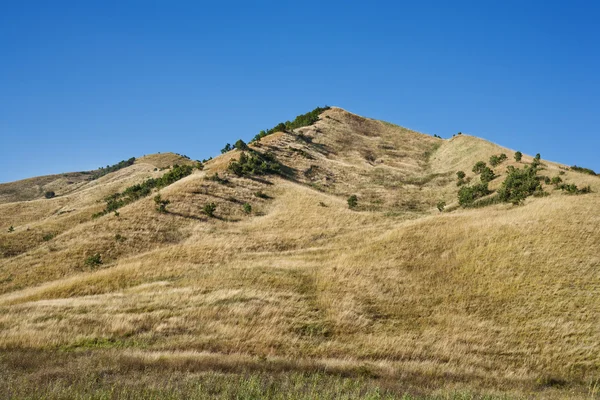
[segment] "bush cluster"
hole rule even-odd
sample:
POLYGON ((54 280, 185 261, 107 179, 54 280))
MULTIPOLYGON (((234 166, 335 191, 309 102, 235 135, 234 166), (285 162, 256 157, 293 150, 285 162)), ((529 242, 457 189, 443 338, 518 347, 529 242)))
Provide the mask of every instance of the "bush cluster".
POLYGON ((587 186, 582 188, 578 188, 578 186, 574 184, 559 184, 558 183, 557 188, 563 191, 567 194, 575 195, 591 193, 592 192, 591 187, 592 186, 587 186))
POLYGON ((114 172, 126 167, 133 165, 136 159, 137 158, 133 157, 127 160, 123 160, 113 165, 108 165, 105 167, 101 167, 97 170, 92 172, 91 179, 97 179, 109 173, 114 172))
POLYGON ((147 196, 151 193, 153 189, 161 189, 191 174, 193 170, 193 166, 175 164, 172 169, 161 177, 156 179, 151 178, 141 183, 128 187, 123 193, 116 193, 106 197, 105 199, 106 205, 105 209, 101 212, 93 215, 93 217, 98 217, 107 214, 116 210, 139 199, 147 196))
POLYGON ((478 161, 474 166, 472 170, 472 172, 476 173, 477 174, 481 173, 487 166, 485 162, 483 161, 478 161))
POLYGON ((248 156, 245 151, 240 154, 239 160, 232 160, 228 167, 229 170, 239 176, 266 175, 264 174, 276 173, 280 173, 280 165, 273 155, 269 153, 261 154, 257 152, 250 151, 248 156))
POLYGON ((44 196, 46 199, 50 199, 54 197, 55 197, 55 192, 53 191, 46 191, 44 195, 44 196))
POLYGON ((500 164, 508 158, 506 154, 503 153, 499 155, 494 155, 490 157, 489 161, 490 165, 491 165, 494 167, 500 164))
POLYGON ((485 196, 491 193, 488 187, 488 183, 482 183, 477 185, 469 186, 463 186, 459 191, 458 196, 459 204, 464 207, 472 204, 475 200, 485 196))
POLYGON ((318 107, 308 113, 297 116, 293 121, 282 122, 278 124, 274 127, 270 129, 265 130, 261 130, 251 141, 257 141, 264 137, 276 132, 285 131, 290 131, 304 126, 308 126, 313 124, 318 121, 320 114, 327 110, 331 107, 326 106, 324 107, 318 107))
POLYGON ((543 191, 540 181, 540 179, 537 175, 537 169, 533 166, 520 169, 510 166, 508 168, 508 175, 498 192, 499 199, 504 202, 510 202, 516 205, 521 203, 528 197, 532 195, 541 195, 543 191))
POLYGON ((594 170, 587 168, 580 167, 576 165, 575 165, 571 167, 571 170, 595 176, 599 176, 598 175, 594 170))

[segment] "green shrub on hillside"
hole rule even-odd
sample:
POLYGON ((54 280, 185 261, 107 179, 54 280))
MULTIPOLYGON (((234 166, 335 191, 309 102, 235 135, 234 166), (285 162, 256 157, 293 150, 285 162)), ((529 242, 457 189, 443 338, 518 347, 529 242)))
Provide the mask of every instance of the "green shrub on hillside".
POLYGON ((350 209, 353 209, 357 207, 358 203, 358 197, 355 195, 351 195, 347 200, 348 205, 350 209))
POLYGON ((485 162, 481 161, 478 161, 474 166, 472 170, 472 172, 476 173, 477 174, 481 173, 487 166, 485 162))
POLYGON ((46 199, 50 199, 54 197, 55 197, 55 192, 53 191, 46 191, 44 195, 44 196, 46 199))
POLYGON ((507 155, 503 153, 499 155, 494 155, 490 157, 489 163, 494 167, 500 164, 507 159, 507 155))
POLYGON ((443 212, 445 208, 446 204, 446 202, 444 201, 439 201, 437 204, 437 210, 438 208, 439 212, 443 212))
POLYGON ((10 233, 14 232, 15 228, 14 230, 14 226, 11 225, 8 229, 9 234, 10 233))
POLYGON ((157 211, 161 213, 165 213, 167 212, 166 208, 169 203, 170 205, 170 201, 162 199, 161 195, 157 194, 154 198, 154 203, 155 201, 157 211))
POLYGON ((459 204, 464 207, 472 204, 475 200, 485 196, 491 193, 488 187, 488 183, 481 183, 481 184, 470 186, 463 186, 459 191, 458 196, 459 204))
POLYGON ((98 213, 93 215, 93 219, 112 212, 139 199, 147 196, 151 193, 153 189, 161 189, 191 174, 194 168, 189 165, 181 165, 175 164, 172 169, 161 177, 156 179, 151 178, 139 184, 133 185, 127 188, 121 193, 117 193, 110 195, 105 198, 106 205, 104 210, 98 213))
POLYGON ((137 158, 133 157, 127 160, 123 160, 113 165, 107 165, 105 168, 101 167, 97 170, 92 172, 91 179, 97 179, 109 173, 114 172, 126 167, 133 165, 136 159, 137 158))
POLYGON ((514 157, 515 161, 520 162, 522 158, 522 152, 518 151, 514 154, 514 157))
POLYGON ((217 207, 215 203, 208 203, 210 204, 206 204, 203 208, 204 213, 208 216, 210 217, 214 217, 214 212, 215 212, 217 207))
POLYGON ((285 123, 281 122, 274 127, 270 129, 260 131, 251 141, 257 141, 264 137, 276 132, 285 131, 290 131, 304 126, 308 126, 313 124, 318 121, 321 113, 331 108, 326 106, 322 108, 318 107, 308 113, 297 116, 293 121, 286 121, 285 123))
POLYGON ((221 153, 223 154, 228 152, 232 150, 233 150, 233 146, 229 143, 228 142, 222 150, 221 148, 221 153))
POLYGON ((252 212, 252 208, 250 204, 248 203, 244 203, 243 206, 243 210, 246 214, 250 214, 252 212))
POLYGON ((493 170, 486 166, 481 172, 480 177, 482 183, 487 183, 491 181, 496 178, 496 175, 495 175, 493 170))
POLYGON ((457 178, 460 180, 464 179, 466 176, 465 172, 463 171, 459 171, 455 174, 457 174, 457 178))
POLYGON ((103 263, 103 261, 100 254, 96 253, 86 258, 85 263, 85 265, 91 268, 95 268, 103 263))
POLYGON ((592 186, 587 186, 582 188, 578 188, 578 186, 574 184, 560 184, 556 187, 566 193, 566 194, 575 195, 591 193, 592 192, 591 187, 592 186))
POLYGON ((508 175, 502 185, 498 192, 499 199, 504 202, 510 202, 516 205, 522 203, 527 197, 543 191, 539 178, 537 176, 537 169, 534 167, 527 167, 520 169, 510 166, 508 168, 508 175))
POLYGON ((248 150, 248 146, 247 145, 243 140, 239 139, 234 145, 235 148, 241 151, 248 150))
POLYGON ((593 170, 588 168, 579 167, 576 165, 575 165, 571 167, 571 170, 578 172, 587 174, 595 176, 599 175, 593 170))
POLYGON ((274 173, 279 173, 280 169, 280 165, 272 154, 268 153, 262 154, 250 150, 250 155, 247 155, 245 151, 240 154, 239 160, 231 160, 228 169, 235 174, 239 176, 243 176, 262 175, 274 173))

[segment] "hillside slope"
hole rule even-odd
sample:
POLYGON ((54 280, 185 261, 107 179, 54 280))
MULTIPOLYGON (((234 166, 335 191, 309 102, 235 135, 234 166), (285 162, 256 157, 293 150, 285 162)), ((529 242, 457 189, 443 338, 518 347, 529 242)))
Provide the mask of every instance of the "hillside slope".
POLYGON ((159 386, 167 379, 185 379, 180 372, 199 374, 200 381, 211 373, 321 373, 364 381, 393 393, 448 393, 455 390, 533 397, 589 397, 600 372, 600 215, 598 209, 600 178, 569 170, 564 166, 542 160, 544 176, 560 175, 565 182, 592 187, 592 193, 571 197, 545 184, 546 198, 529 198, 520 207, 505 203, 479 208, 458 208, 456 172, 461 170, 475 182, 474 163, 505 152, 509 159, 497 167, 490 188, 499 188, 508 165, 523 166, 531 157, 515 162, 512 151, 466 134, 443 140, 331 107, 313 125, 267 136, 249 147, 259 154, 272 153, 282 166, 280 175, 239 177, 226 167, 242 153, 235 149, 212 160, 188 176, 160 190, 161 198, 169 200, 166 213, 157 212, 153 194, 119 208, 119 217, 111 213, 92 218, 104 206, 101 200, 147 178, 163 175, 153 164, 140 162, 81 186, 71 194, 48 200, 0 204, 0 251, 0 348, 6 354, 0 361, 7 374, 6 388, 43 381, 49 370, 59 382, 74 380, 69 371, 76 367, 98 377, 102 385, 116 384, 111 373, 159 386), (40 362, 22 368, 19 359, 36 354, 40 362), (349 210, 346 199, 357 194, 358 207, 349 210), (87 258, 99 253, 103 263, 90 266, 87 258), (451 211, 440 213, 435 205, 444 200, 451 211), (204 210, 210 202, 217 207, 212 218, 204 210), (97 361, 85 364, 82 353, 97 361), (9 234, 4 227, 11 225, 16 229, 9 234))

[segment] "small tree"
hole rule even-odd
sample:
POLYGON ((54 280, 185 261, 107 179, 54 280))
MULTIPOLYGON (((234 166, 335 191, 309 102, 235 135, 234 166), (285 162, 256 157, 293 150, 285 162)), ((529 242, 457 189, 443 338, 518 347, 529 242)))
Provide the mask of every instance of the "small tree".
POLYGON ((46 199, 50 199, 54 197, 55 197, 55 192, 53 191, 46 191, 44 195, 46 199))
POLYGON ((482 161, 478 161, 474 166, 472 170, 475 173, 481 173, 487 167, 486 163, 482 161))
POLYGON ((480 178, 482 183, 486 183, 491 181, 496 178, 496 177, 493 170, 488 167, 486 167, 481 171, 481 175, 480 178))
POLYGON ((243 140, 239 139, 235 144, 234 147, 239 150, 241 151, 248 150, 248 146, 247 145, 243 140))
POLYGON ((355 195, 351 195, 347 200, 349 208, 352 209, 353 209, 357 206, 358 202, 358 197, 355 195))
POLYGON ((520 162, 522 158, 522 153, 519 151, 517 151, 514 155, 514 157, 515 161, 520 162))
POLYGON ((221 151, 222 154, 226 153, 232 150, 233 148, 230 143, 227 143, 223 149, 221 151))
POLYGON ((443 212, 445 208, 446 204, 447 203, 443 201, 439 201, 437 204, 437 210, 438 208, 439 212, 443 212))
POLYGON ((461 171, 459 171, 456 173, 459 180, 463 180, 466 176, 465 172, 461 171))
POLYGON ((154 197, 154 201, 156 204, 156 209, 161 213, 165 213, 167 212, 166 208, 169 203, 170 205, 170 200, 163 200, 160 194, 158 194, 154 197))
POLYGON ((252 208, 250 204, 248 203, 244 203, 243 206, 243 210, 246 214, 250 214, 252 210, 252 208))
POLYGON ((209 203, 204 206, 203 210, 206 215, 210 217, 214 217, 214 212, 215 212, 217 207, 215 203, 209 203))
POLYGON ((539 153, 537 153, 535 157, 535 160, 540 161, 541 159, 541 154, 539 153))
POLYGON ((14 232, 14 227, 11 225, 8 230, 9 234, 10 233, 14 232))

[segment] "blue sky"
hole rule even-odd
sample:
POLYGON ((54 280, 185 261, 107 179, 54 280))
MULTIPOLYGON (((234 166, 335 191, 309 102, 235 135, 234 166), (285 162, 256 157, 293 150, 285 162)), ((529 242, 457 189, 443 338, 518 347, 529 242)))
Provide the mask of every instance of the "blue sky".
POLYGON ((321 105, 335 105, 364 116, 385 120, 419 131, 448 137, 457 131, 472 134, 529 154, 541 153, 543 158, 600 170, 600 26, 600 3, 589 1, 524 1, 322 2, 74 1, 0 1, 0 182, 59 172, 87 170, 149 153, 173 151, 198 159, 216 155, 226 142, 252 138, 257 132, 321 105))

